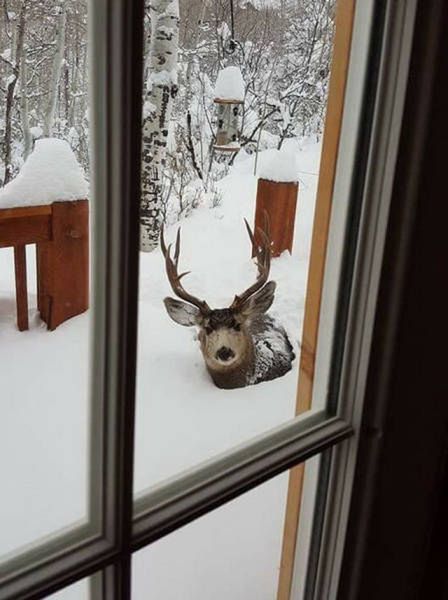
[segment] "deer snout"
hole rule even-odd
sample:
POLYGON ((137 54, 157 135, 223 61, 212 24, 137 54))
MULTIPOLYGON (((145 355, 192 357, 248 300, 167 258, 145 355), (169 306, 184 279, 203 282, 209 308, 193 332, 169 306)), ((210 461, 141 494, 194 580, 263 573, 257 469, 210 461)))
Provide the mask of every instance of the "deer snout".
POLYGON ((232 349, 228 348, 229 347, 221 346, 223 347, 219 348, 215 355, 215 357, 219 360, 224 361, 228 361, 233 358, 234 358, 235 354, 232 349))

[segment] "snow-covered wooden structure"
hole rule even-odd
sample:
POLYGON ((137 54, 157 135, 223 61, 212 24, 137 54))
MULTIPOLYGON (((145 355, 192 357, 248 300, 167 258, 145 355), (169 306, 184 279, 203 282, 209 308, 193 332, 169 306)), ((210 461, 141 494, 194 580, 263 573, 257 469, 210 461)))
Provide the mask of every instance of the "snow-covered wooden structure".
POLYGON ((41 318, 47 323, 48 329, 53 330, 64 321, 87 310, 89 295, 89 213, 87 197, 88 188, 82 170, 66 141, 54 139, 43 139, 36 142, 35 150, 28 158, 18 176, 0 191, 0 248, 13 247, 14 251, 17 316, 18 329, 22 331, 28 329, 28 315, 26 245, 35 244, 37 256, 36 264, 37 276, 37 303, 41 318))
POLYGON ((240 148, 239 137, 240 139, 240 120, 245 91, 243 78, 240 69, 234 66, 230 66, 223 69, 219 72, 215 87, 215 96, 214 101, 217 107, 217 129, 214 149, 226 152, 237 152, 240 148))
POLYGON ((89 285, 89 267, 88 202, 85 200, 58 202, 46 205, 7 209, 0 209, 0 248, 14 247, 14 254, 17 320, 19 331, 28 330, 28 304, 27 281, 26 245, 36 244, 37 305, 42 320, 46 322, 49 330, 53 330, 64 321, 85 311, 88 307, 89 285))
POLYGON ((266 215, 269 222, 270 235, 272 243, 272 256, 279 256, 284 250, 292 251, 294 236, 294 228, 298 191, 298 166, 295 160, 295 154, 282 151, 273 150, 260 166, 256 200, 255 224, 256 239, 259 243, 259 229, 264 230, 266 215))

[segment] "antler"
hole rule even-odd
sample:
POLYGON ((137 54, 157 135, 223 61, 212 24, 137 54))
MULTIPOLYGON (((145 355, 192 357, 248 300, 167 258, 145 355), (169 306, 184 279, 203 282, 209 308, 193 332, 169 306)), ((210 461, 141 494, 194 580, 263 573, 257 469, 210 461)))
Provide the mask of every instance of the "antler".
POLYGON ((183 277, 189 273, 189 271, 178 274, 178 266, 180 251, 180 227, 178 230, 176 240, 174 255, 174 261, 171 257, 171 250, 172 244, 166 247, 164 236, 164 230, 162 225, 161 232, 161 246, 162 252, 165 258, 165 263, 168 279, 174 293, 180 298, 197 307, 203 314, 209 312, 210 309, 207 303, 188 293, 184 288, 180 282, 183 277))
POLYGON ((265 232, 260 228, 257 229, 262 242, 261 247, 257 243, 254 234, 249 225, 246 219, 244 219, 247 231, 251 240, 254 251, 258 269, 258 274, 256 282, 249 287, 241 294, 236 296, 230 308, 234 310, 238 310, 253 294, 261 289, 266 283, 268 279, 270 270, 271 247, 268 215, 265 212, 265 232))

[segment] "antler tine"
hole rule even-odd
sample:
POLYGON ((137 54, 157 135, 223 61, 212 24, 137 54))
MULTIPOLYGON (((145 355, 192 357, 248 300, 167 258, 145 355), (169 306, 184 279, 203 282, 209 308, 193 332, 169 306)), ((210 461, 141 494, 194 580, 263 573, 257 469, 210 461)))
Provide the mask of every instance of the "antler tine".
POLYGON ((260 247, 257 243, 253 232, 245 218, 245 224, 255 252, 256 262, 257 262, 258 274, 256 282, 249 287, 240 295, 235 296, 235 298, 231 306, 232 309, 237 309, 256 292, 262 288, 266 283, 268 279, 270 270, 270 260, 271 256, 270 239, 266 233, 260 228, 256 228, 262 240, 262 244, 260 247))
MULTIPOLYGON (((257 226, 257 232, 265 244, 261 247, 257 244, 254 234, 248 223, 246 219, 244 219, 245 224, 254 250, 256 254, 257 262, 259 265, 259 259, 262 259, 262 263, 266 262, 263 257, 267 248, 270 250, 271 241, 270 243, 269 226, 269 221, 268 216, 265 210, 265 226, 267 233, 261 228, 257 226)), ((270 255, 270 251, 268 254, 270 255)))
POLYGON ((161 243, 162 251, 165 257, 165 263, 167 276, 173 292, 180 298, 186 301, 200 309, 203 314, 210 310, 206 302, 192 295, 185 290, 180 281, 189 271, 178 274, 178 264, 180 252, 180 227, 177 233, 174 254, 174 261, 171 255, 172 244, 166 247, 162 227, 161 234, 161 243))
POLYGON ((245 225, 251 241, 253 246, 256 247, 256 244, 255 237, 252 230, 249 225, 248 221, 244 218, 245 225))

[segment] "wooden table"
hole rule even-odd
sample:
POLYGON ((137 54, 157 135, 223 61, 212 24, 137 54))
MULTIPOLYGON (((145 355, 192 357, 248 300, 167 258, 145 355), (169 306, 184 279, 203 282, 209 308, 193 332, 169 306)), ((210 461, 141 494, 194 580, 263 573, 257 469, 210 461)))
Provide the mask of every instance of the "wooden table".
POLYGON ((26 244, 36 244, 37 260, 37 285, 38 307, 41 318, 47 323, 48 329, 53 330, 64 321, 87 310, 89 293, 89 236, 88 229, 89 213, 87 200, 58 202, 48 205, 4 209, 0 209, 0 248, 14 247, 15 280, 18 330, 28 330, 28 312, 26 250, 26 244))

